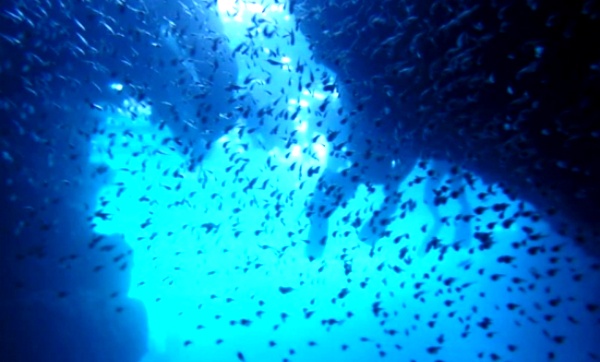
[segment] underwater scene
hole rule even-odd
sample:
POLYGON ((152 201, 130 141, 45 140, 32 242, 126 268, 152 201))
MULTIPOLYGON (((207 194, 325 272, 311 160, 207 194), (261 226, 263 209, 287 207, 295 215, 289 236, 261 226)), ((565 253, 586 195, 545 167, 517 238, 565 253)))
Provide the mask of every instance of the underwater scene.
POLYGON ((7 0, 0 5, 0 362, 143 362, 520 361, 600 361, 600 1, 489 0, 7 0))

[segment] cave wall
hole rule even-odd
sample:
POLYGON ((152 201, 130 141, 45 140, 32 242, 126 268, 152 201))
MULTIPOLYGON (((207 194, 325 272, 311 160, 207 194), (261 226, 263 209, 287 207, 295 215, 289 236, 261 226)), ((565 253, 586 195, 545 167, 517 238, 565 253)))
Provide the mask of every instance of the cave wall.
MULTIPOLYGON (((593 245, 598 233, 593 228, 599 220, 595 210, 600 200, 598 186, 600 165, 597 157, 590 157, 600 151, 598 127, 600 86, 599 71, 600 51, 593 36, 600 31, 599 10, 595 1, 554 2, 522 1, 386 1, 348 1, 341 3, 306 0, 292 2, 302 32, 309 36, 317 58, 337 72, 339 81, 350 89, 345 93, 363 104, 367 117, 398 125, 403 135, 401 142, 411 143, 425 155, 447 159, 463 165, 488 181, 497 183, 514 196, 531 202, 562 232, 572 235, 581 243, 593 245)), ((381 133, 389 143, 400 142, 381 133)), ((373 126, 365 122, 362 127, 373 126)))

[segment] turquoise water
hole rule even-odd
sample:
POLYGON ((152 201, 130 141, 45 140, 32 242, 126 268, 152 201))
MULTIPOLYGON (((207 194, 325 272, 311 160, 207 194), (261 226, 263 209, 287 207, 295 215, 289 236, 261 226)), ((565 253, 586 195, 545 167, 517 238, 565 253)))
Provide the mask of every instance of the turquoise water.
MULTIPOLYGON (((22 187, 27 191, 7 191, 6 203, 28 216, 2 229, 11 238, 2 257, 7 283, 22 294, 0 299, 5 310, 2 348, 9 361, 39 361, 22 352, 27 350, 46 361, 132 361, 139 349, 141 362, 264 361, 588 361, 600 359, 598 342, 600 267, 598 258, 562 232, 535 205, 506 194, 506 185, 495 183, 449 157, 425 155, 403 146, 386 147, 402 138, 402 127, 380 130, 376 120, 356 111, 375 97, 364 84, 365 94, 352 95, 347 81, 315 59, 313 39, 304 37, 285 1, 215 1, 193 2, 83 3, 99 19, 69 13, 76 6, 68 2, 40 2, 35 9, 41 13, 56 11, 71 21, 70 28, 48 16, 49 38, 62 35, 73 41, 60 42, 69 55, 54 79, 66 80, 75 91, 51 87, 51 81, 26 84, 30 94, 62 94, 58 99, 39 103, 61 111, 65 119, 45 125, 52 117, 25 103, 16 117, 10 117, 24 146, 18 152, 4 135, 0 147, 5 188, 22 187), (83 62, 130 40, 167 54, 157 62, 178 65, 173 69, 146 66, 156 59, 132 46, 136 61, 116 51, 111 60, 128 71, 115 71, 110 64, 87 62, 95 71, 77 75, 79 56, 83 62), (353 163, 370 164, 356 182, 336 177, 331 190, 351 190, 343 202, 328 194, 333 213, 315 222, 310 216, 323 179, 356 168, 353 163), (197 37, 225 48, 231 57, 224 60, 216 50, 209 56, 191 46, 197 37), (112 6, 133 14, 140 23, 122 24, 108 10, 112 6), (165 83, 179 91, 176 107, 171 93, 163 98, 155 85, 165 83), (224 96, 216 91, 221 71, 232 77, 224 96), (352 147, 361 138, 367 139, 373 161, 352 147), (144 80, 156 87, 150 96, 132 96, 131 88, 144 94, 144 80), (396 182, 382 183, 383 175, 402 175, 396 182), (216 111, 220 104, 234 104, 234 112, 216 111), (131 81, 125 74, 142 71, 144 78, 131 81), (135 313, 126 300, 139 301, 140 309, 135 313), (130 341, 131 331, 142 340, 141 347, 130 341), (161 6, 175 10, 176 16, 160 13, 161 6), (323 247, 315 246, 322 235, 328 240, 323 247), (209 11, 220 26, 209 25, 209 11), (69 235, 51 232, 64 226, 69 235), (228 63, 234 64, 238 73, 229 73, 228 63), (214 111, 214 125, 204 121, 214 111), (122 342, 116 348, 110 336, 122 342)), ((21 19, 15 9, 4 12, 4 18, 21 19)), ((368 27, 375 28, 384 18, 368 18, 368 27)), ((412 70, 397 63, 398 71, 411 74, 412 70)), ((4 36, 11 44, 27 39, 4 36)), ((392 110, 383 106, 381 113, 391 117, 392 110)), ((42 21, 31 29, 47 29, 42 21)))

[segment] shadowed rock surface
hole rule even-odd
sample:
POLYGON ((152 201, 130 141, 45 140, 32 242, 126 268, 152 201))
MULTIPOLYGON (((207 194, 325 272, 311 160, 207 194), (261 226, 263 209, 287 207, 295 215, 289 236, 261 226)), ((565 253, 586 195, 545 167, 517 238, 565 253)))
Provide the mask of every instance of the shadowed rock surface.
POLYGON ((600 202, 600 160, 594 156, 600 152, 600 107, 600 52, 593 35, 600 32, 599 12, 594 1, 554 2, 520 1, 349 1, 338 3, 308 0, 294 2, 293 7, 302 31, 310 37, 316 56, 338 73, 338 79, 364 108, 372 123, 399 123, 403 140, 389 139, 390 143, 405 142, 413 144, 424 153, 463 164, 489 182, 501 183, 512 194, 533 203, 546 215, 554 215, 555 226, 584 242, 597 237, 577 229, 573 222, 586 228, 600 221, 595 211, 600 202))

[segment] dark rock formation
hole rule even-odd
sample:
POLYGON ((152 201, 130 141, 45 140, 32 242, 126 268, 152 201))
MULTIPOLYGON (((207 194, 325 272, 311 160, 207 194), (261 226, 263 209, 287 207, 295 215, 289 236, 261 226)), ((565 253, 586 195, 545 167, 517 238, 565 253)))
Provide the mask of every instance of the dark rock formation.
POLYGON ((423 153, 461 163, 488 181, 502 184, 509 193, 533 203, 562 230, 567 229, 582 242, 590 238, 562 222, 592 226, 600 220, 595 210, 600 203, 600 158, 594 156, 600 153, 600 52, 593 35, 600 33, 600 12, 595 1, 554 2, 497 0, 486 2, 468 0, 447 2, 414 0, 394 1, 384 0, 331 2, 305 0, 294 2, 294 11, 303 32, 309 36, 317 57, 338 73, 339 81, 372 119, 399 124, 405 142, 414 143, 423 153))
POLYGON ((2 338, 0 349, 3 360, 16 362, 45 361, 78 362, 84 361, 97 362, 139 361, 145 353, 147 340, 144 308, 141 302, 121 297, 107 299, 106 295, 80 292, 59 297, 56 293, 47 293, 30 294, 26 297, 0 301, 0 334, 2 338))

